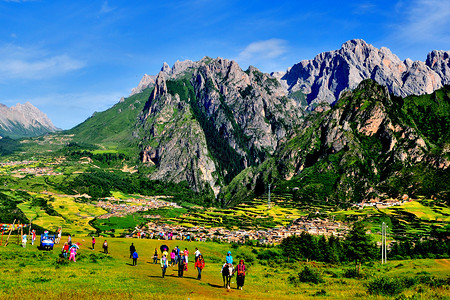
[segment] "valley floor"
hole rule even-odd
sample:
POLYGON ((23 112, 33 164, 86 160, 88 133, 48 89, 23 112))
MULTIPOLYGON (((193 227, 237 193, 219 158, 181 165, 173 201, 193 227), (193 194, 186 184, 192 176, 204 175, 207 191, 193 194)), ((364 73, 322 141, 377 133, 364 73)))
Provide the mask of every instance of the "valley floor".
MULTIPOLYGON (((248 265, 248 272, 243 290, 236 290, 235 276, 232 280, 232 289, 228 290, 223 287, 220 270, 227 251, 231 250, 236 261, 239 257, 255 257, 252 247, 244 246, 234 249, 228 244, 205 242, 168 241, 108 238, 110 254, 106 255, 102 253, 101 245, 105 239, 98 237, 95 251, 90 249, 91 237, 73 239, 82 244, 76 262, 58 261, 61 245, 56 245, 54 250, 49 252, 39 251, 36 246, 27 245, 25 249, 15 244, 16 239, 12 237, 7 247, 0 246, 0 298, 5 299, 89 299, 219 299, 231 298, 254 299, 380 299, 384 297, 369 295, 365 286, 366 279, 350 279, 341 277, 342 267, 309 262, 310 267, 318 268, 324 275, 325 282, 317 285, 301 284, 297 287, 289 283, 287 278, 292 274, 297 274, 305 263, 294 263, 289 266, 265 265, 259 263, 255 260, 252 266, 248 265), (183 278, 178 278, 175 268, 169 267, 165 278, 161 278, 161 267, 152 263, 152 257, 155 248, 160 248, 164 243, 171 249, 178 245, 181 249, 188 248, 190 252, 188 270, 183 278), (193 267, 195 246, 199 248, 205 258, 206 264, 201 281, 196 280, 197 272, 193 267), (137 267, 132 265, 132 261, 129 257, 129 246, 134 242, 139 256, 137 267)), ((419 274, 427 274, 442 278, 450 277, 450 261, 445 259, 439 260, 417 260, 394 261, 382 266, 376 262, 362 267, 367 276, 415 276, 419 274)), ((426 299, 448 299, 450 295, 449 285, 437 288, 422 288, 403 291, 404 298, 414 296, 426 299)))

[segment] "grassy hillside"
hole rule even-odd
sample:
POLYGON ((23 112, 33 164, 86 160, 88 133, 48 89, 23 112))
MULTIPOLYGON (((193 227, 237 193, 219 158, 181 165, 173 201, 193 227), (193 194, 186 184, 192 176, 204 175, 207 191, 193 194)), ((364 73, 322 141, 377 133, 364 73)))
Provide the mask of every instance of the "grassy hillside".
POLYGON ((369 293, 369 286, 373 292, 374 283, 379 282, 378 278, 387 278, 397 285, 386 292, 393 292, 393 297, 420 299, 445 299, 450 296, 448 286, 444 282, 450 273, 449 261, 432 259, 420 260, 391 261, 387 264, 369 263, 361 266, 365 275, 361 279, 349 278, 345 275, 351 266, 341 266, 311 262, 283 263, 262 257, 272 249, 243 246, 231 250, 227 244, 127 239, 108 239, 110 255, 101 254, 101 244, 104 239, 97 236, 96 250, 90 250, 90 238, 74 238, 75 242, 82 243, 76 263, 58 259, 59 247, 49 252, 40 251, 30 245, 24 249, 15 244, 16 238, 12 236, 9 247, 0 247, 0 270, 4 275, 1 280, 0 295, 3 299, 13 299, 22 298, 25 291, 28 298, 63 299, 229 299, 391 299, 391 297, 369 293), (176 268, 168 267, 165 279, 161 278, 161 267, 152 263, 153 250, 160 247, 164 242, 171 249, 177 245, 182 249, 186 248, 190 250, 188 270, 183 278, 178 278, 176 268), (247 266, 247 274, 243 290, 236 290, 236 280, 233 276, 231 290, 224 289, 220 271, 225 254, 230 249, 235 260, 245 259, 247 266), (293 280, 306 265, 320 274, 324 281, 318 284, 297 282, 293 280), (199 248, 205 258, 206 266, 202 273, 202 281, 195 280, 197 273, 192 266, 194 247, 199 248), (129 247, 132 241, 135 245, 139 256, 137 266, 132 267, 129 257, 129 247), (406 282, 409 288, 399 288, 398 282, 406 282))
POLYGON ((73 141, 92 144, 100 144, 108 148, 124 148, 129 147, 133 140, 132 136, 139 113, 141 112, 152 90, 153 89, 146 89, 140 93, 127 98, 122 102, 116 104, 111 108, 105 111, 97 113, 85 121, 67 132, 67 134, 75 134, 73 141))

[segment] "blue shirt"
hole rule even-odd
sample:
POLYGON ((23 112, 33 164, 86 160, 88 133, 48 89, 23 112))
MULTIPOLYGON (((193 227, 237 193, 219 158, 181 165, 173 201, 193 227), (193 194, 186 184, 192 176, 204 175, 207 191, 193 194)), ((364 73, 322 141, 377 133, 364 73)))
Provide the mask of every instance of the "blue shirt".
POLYGON ((138 255, 136 251, 135 251, 132 256, 135 260, 136 259, 138 258, 138 255))
POLYGON ((226 258, 226 263, 233 264, 233 259, 231 255, 227 255, 226 258))

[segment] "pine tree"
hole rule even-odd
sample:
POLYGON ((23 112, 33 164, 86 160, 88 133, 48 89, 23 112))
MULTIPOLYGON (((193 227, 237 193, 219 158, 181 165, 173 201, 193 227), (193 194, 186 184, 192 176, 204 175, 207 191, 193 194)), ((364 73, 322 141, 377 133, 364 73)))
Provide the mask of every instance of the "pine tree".
POLYGON ((361 264, 362 260, 365 259, 370 258, 374 246, 369 235, 366 234, 366 230, 364 224, 361 222, 355 222, 346 238, 345 243, 347 255, 350 259, 355 261, 355 269, 358 275, 360 274, 361 264))

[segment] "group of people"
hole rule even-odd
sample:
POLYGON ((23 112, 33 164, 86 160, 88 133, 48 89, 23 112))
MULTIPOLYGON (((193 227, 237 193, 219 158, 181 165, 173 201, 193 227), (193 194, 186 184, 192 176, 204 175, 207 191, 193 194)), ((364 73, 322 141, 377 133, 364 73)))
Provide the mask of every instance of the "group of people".
MULTIPOLYGON (((178 266, 178 277, 183 278, 184 272, 188 270, 189 256, 189 249, 182 250, 177 246, 172 250, 169 257, 168 248, 165 246, 161 246, 161 256, 159 261, 162 271, 162 277, 164 278, 168 267, 174 266, 178 266)), ((244 284, 246 273, 246 267, 243 260, 241 259, 238 265, 234 268, 233 262, 233 258, 230 251, 227 252, 222 270, 227 266, 231 266, 233 273, 237 275, 237 288, 242 290, 244 284)), ((201 280, 201 273, 205 266, 205 262, 203 256, 197 247, 194 254, 195 258, 194 268, 198 271, 197 280, 201 280)), ((137 261, 138 255, 133 242, 130 247, 130 256, 133 260, 133 266, 137 265, 137 261)), ((157 248, 155 248, 153 259, 153 263, 157 265, 158 261, 159 253, 157 248)))

